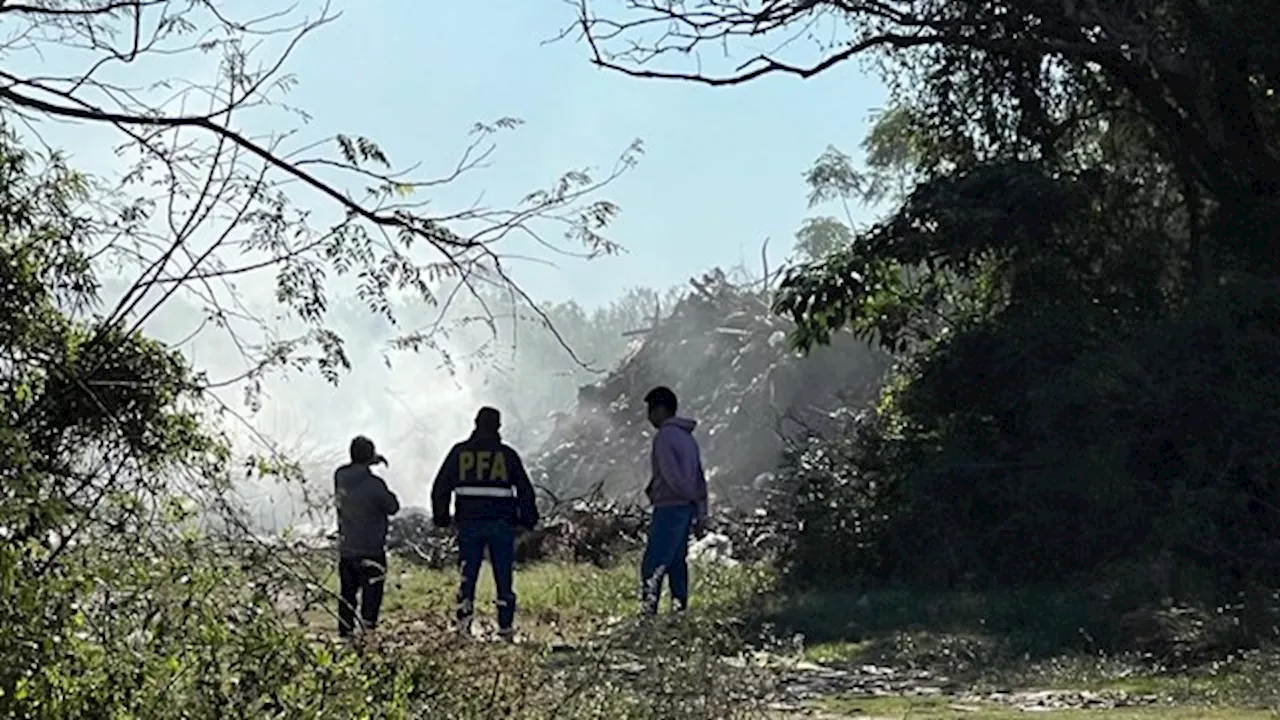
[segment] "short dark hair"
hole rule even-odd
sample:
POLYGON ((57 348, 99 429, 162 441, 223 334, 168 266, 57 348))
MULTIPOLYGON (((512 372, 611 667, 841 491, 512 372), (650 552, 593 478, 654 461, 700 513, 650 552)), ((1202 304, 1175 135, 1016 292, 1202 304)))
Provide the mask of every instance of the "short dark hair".
POLYGON ((649 391, 644 398, 644 402, 651 407, 658 406, 666 409, 673 415, 677 412, 678 406, 677 398, 674 392, 669 388, 665 386, 659 386, 649 391))
POLYGON ((475 425, 477 429, 492 431, 496 431, 500 429, 501 421, 501 415, 500 411, 493 407, 485 406, 478 411, 475 420, 475 425))
POLYGON ((372 440, 365 436, 359 435, 352 439, 349 450, 350 454, 351 462, 357 464, 373 464, 377 457, 376 449, 372 440))

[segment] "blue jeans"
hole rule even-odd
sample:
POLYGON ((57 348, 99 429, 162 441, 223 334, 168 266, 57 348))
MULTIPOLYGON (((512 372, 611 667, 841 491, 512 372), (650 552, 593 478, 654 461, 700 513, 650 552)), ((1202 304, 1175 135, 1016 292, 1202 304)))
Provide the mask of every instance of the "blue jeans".
POLYGON ((695 505, 667 506, 654 508, 650 525, 648 540, 641 564, 641 598, 643 611, 647 614, 657 614, 665 577, 669 583, 673 609, 682 610, 687 606, 689 593, 689 575, 687 561, 689 539, 696 513, 695 505))
POLYGON ((473 615, 475 592, 481 566, 487 548, 495 580, 498 627, 503 630, 511 630, 517 605, 513 580, 515 556, 515 528, 510 522, 495 520, 490 521, 471 521, 459 523, 458 538, 461 580, 457 595, 457 606, 456 617, 459 622, 469 621, 473 615))

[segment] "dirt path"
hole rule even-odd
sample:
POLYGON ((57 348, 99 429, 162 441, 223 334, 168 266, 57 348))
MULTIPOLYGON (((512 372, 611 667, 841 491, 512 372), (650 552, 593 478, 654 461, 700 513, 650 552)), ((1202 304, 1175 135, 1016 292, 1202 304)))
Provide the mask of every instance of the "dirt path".
POLYGON ((779 716, 832 718, 875 717, 867 714, 842 715, 821 710, 831 701, 852 698, 868 699, 871 706, 891 705, 895 703, 873 701, 901 700, 903 706, 916 703, 979 717, 978 713, 994 708, 1004 712, 1046 712, 1076 710, 1094 711, 1152 707, 1160 703, 1159 697, 1115 691, 1053 690, 1009 690, 978 693, 953 682, 948 678, 920 670, 906 670, 870 665, 837 668, 804 661, 788 661, 779 659, 775 666, 779 674, 778 697, 769 708, 779 716))

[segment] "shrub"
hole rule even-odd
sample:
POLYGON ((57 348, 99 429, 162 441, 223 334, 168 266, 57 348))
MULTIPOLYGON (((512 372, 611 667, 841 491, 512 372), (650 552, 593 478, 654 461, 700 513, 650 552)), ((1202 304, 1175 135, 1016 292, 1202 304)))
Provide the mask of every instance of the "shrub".
POLYGON ((1089 585, 1126 566, 1160 563, 1177 567, 1127 603, 1178 601, 1220 604, 1237 602, 1243 592, 1261 603, 1280 572, 1280 547, 1273 530, 1280 518, 1280 490, 1272 480, 1280 467, 1280 385, 1273 370, 1280 362, 1280 292, 1274 284, 1241 278, 1223 284, 1168 317, 1152 319, 1122 333, 1095 337, 1067 320, 1056 324, 1039 315, 1020 322, 1012 315, 939 344, 900 367, 877 413, 850 424, 844 436, 816 440, 793 454, 785 474, 787 510, 796 531, 785 562, 793 579, 943 587, 1000 587, 1045 584, 1089 585))

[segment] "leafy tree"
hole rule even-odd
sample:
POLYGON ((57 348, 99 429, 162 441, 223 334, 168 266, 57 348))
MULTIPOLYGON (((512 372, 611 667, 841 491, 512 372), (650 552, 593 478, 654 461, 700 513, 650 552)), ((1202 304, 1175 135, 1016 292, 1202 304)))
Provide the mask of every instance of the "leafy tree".
POLYGON ((1266 529, 1279 521, 1274 485, 1280 390, 1267 367, 1277 360, 1277 245, 1272 229, 1280 215, 1278 4, 1251 0, 1206 5, 1165 0, 1112 4, 1065 2, 790 3, 629 1, 626 14, 599 10, 602 1, 585 4, 581 20, 595 63, 634 75, 729 85, 776 73, 808 77, 857 56, 879 60, 899 112, 878 122, 873 137, 903 137, 908 151, 880 156, 908 170, 906 191, 890 214, 820 261, 793 270, 784 282, 777 309, 797 319, 797 346, 821 344, 837 329, 849 328, 900 353, 902 364, 879 409, 841 450, 848 473, 796 473, 802 496, 829 505, 833 493, 850 501, 801 541, 813 559, 839 542, 850 549, 843 572, 924 584, 1066 582, 1122 575, 1135 563, 1155 566, 1134 601, 1169 596, 1221 602, 1243 590, 1259 608, 1280 567, 1280 551, 1266 529), (787 35, 778 55, 755 56, 737 71, 718 76, 655 67, 707 43, 759 42, 761 34, 787 35), (827 27, 819 61, 803 65, 784 56, 809 52, 794 30, 812 23, 827 27), (655 40, 641 35, 659 17, 668 31, 655 40))
MULTIPOLYGON (((851 7, 827 1, 767 5, 755 10, 752 3, 678 3, 667 0, 629 0, 625 20, 590 9, 610 0, 586 3, 580 21, 597 64, 640 77, 679 79, 714 85, 741 84, 771 73, 810 77, 858 55, 883 57, 891 90, 905 100, 939 152, 922 163, 931 170, 956 169, 1003 160, 1048 160, 1065 154, 1082 160, 1091 150, 1081 135, 1132 133, 1157 162, 1151 170, 1170 168, 1179 180, 1193 184, 1199 204, 1223 203, 1227 212, 1197 206, 1221 222, 1237 261, 1273 262, 1246 229, 1263 225, 1273 204, 1276 152, 1270 141, 1276 107, 1276 6, 1262 0, 1241 0, 1209 9, 1172 0, 1147 0, 1116 7, 1012 0, 982 4, 942 1, 917 5, 879 4, 851 7), (678 47, 695 53, 705 43, 754 41, 763 33, 783 34, 808 22, 830 23, 840 39, 830 44, 809 35, 822 59, 808 66, 770 55, 755 56, 738 72, 720 76, 654 68, 653 63, 684 55, 667 51, 678 47), (660 19, 671 27, 655 40, 642 38, 643 30, 660 19)), ((784 43, 782 52, 800 52, 801 41, 784 43)))
POLYGON ((819 260, 832 252, 848 245, 853 240, 853 232, 848 224, 834 217, 828 216, 807 218, 796 234, 796 248, 801 258, 810 261, 819 260))
MULTIPOLYGON (((225 624, 221 613, 253 610, 253 598, 223 581, 234 571, 197 549, 196 536, 187 534, 193 499, 226 496, 225 447, 208 434, 200 410, 198 381, 182 358, 122 323, 77 319, 69 309, 93 304, 98 283, 83 247, 85 220, 74 208, 87 199, 85 179, 53 157, 44 169, 5 132, 0 138, 0 305, 2 374, 0 378, 0 451, 6 471, 0 502, 0 526, 6 538, 0 549, 0 614, 5 627, 0 649, 6 660, 0 672, 0 705, 6 717, 106 717, 122 713, 162 717, 164 698, 154 685, 165 663, 213 658, 213 640, 239 651, 232 634, 267 629, 251 622, 239 627, 225 624), (122 662, 119 653, 131 645, 149 648, 122 662), (201 634, 222 631, 219 639, 201 634)), ((218 697, 184 684, 190 712, 211 707, 218 697)))
POLYGON ((796 234, 796 246, 800 259, 810 262, 820 260, 833 251, 847 247, 854 238, 854 225, 851 204, 877 205, 885 202, 896 204, 904 199, 915 172, 922 160, 924 139, 913 124, 910 111, 900 106, 878 114, 870 133, 860 145, 866 154, 866 170, 858 170, 850 156, 833 147, 826 148, 803 177, 810 190, 808 200, 810 208, 835 202, 841 205, 843 219, 830 216, 819 216, 806 219, 796 234))
MULTIPOLYGON (((914 122, 912 111, 899 105, 879 114, 862 147, 866 155, 866 170, 857 169, 851 157, 830 146, 803 176, 810 189, 809 202, 811 207, 838 201, 844 212, 844 221, 828 216, 807 219, 797 234, 799 260, 820 269, 828 259, 836 263, 849 255, 856 237, 850 204, 856 202, 866 205, 900 205, 907 197, 907 191, 921 170, 927 154, 935 152, 925 131, 914 122)), ((976 310, 964 305, 970 294, 961 290, 972 285, 952 270, 919 263, 904 263, 879 268, 879 292, 874 306, 861 321, 846 323, 855 331, 867 336, 885 330, 876 321, 890 319, 908 324, 879 336, 886 348, 899 351, 954 329, 953 316, 976 310)), ((803 322, 798 325, 797 337, 802 348, 812 341, 826 342, 831 331, 845 325, 803 322)), ((792 290, 799 279, 794 272, 785 278, 780 308, 803 295, 792 290)), ((829 276, 819 274, 818 285, 833 286, 829 276)))

